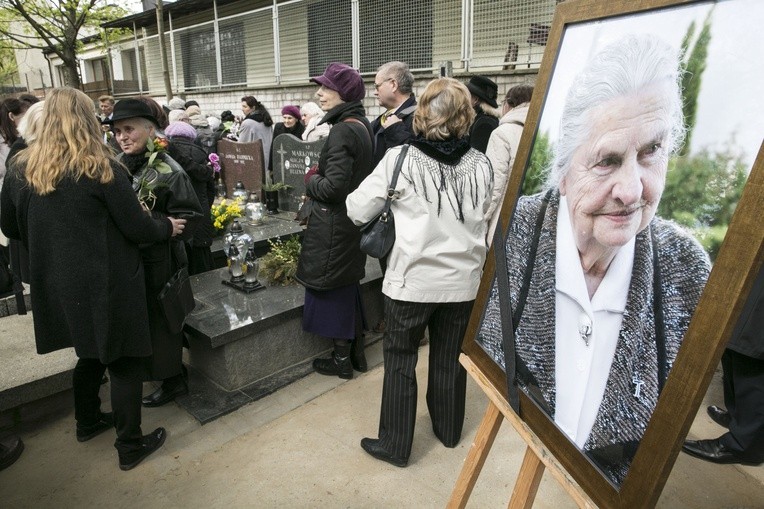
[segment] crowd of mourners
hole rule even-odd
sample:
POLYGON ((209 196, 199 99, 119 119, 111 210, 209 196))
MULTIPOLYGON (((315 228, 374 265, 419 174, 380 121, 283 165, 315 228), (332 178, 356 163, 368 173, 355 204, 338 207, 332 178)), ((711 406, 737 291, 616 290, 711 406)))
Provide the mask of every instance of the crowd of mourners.
MULTIPOLYGON (((266 170, 273 172, 272 139, 284 133, 306 141, 325 139, 318 164, 305 173, 307 218, 296 278, 305 287, 304 330, 334 341, 331 357, 313 361, 316 372, 348 379, 367 368, 363 342, 366 325, 359 284, 365 273, 365 256, 359 248, 360 226, 380 212, 396 161, 402 163, 395 211, 399 226, 394 250, 383 261, 386 320, 376 325, 385 330, 386 375, 379 438, 362 441, 369 455, 405 466, 413 438, 416 386, 411 384, 418 345, 428 327, 432 347, 428 401, 436 434, 450 448, 459 441, 464 414, 465 373, 456 359, 485 261, 489 215, 498 211, 493 182, 507 179, 496 175, 485 153, 492 130, 499 125, 498 86, 486 77, 474 76, 466 85, 448 77, 429 83, 416 103, 413 75, 402 61, 380 66, 372 92, 385 113, 369 123, 362 101, 368 93, 359 71, 336 62, 311 80, 319 86, 313 101, 283 106, 279 123, 256 97, 246 94, 238 107, 216 114, 203 111, 197 101, 172 98, 164 105, 147 96, 117 100, 105 94, 95 102, 79 90, 59 87, 40 100, 30 94, 2 101, 0 123, 2 263, 9 280, 3 291, 9 295, 20 281, 30 284, 36 345, 39 354, 73 346, 78 358, 73 380, 77 440, 85 441, 114 428, 120 469, 130 470, 163 444, 167 432, 161 427, 145 435, 141 429, 141 407, 162 406, 189 391, 182 355, 184 336, 167 323, 157 296, 180 266, 194 274, 214 269, 210 247, 215 233, 209 211, 216 198, 214 165, 209 157, 222 139, 246 144, 261 140, 266 170), (112 412, 103 412, 98 394, 101 384, 110 382, 112 412), (144 381, 162 381, 158 389, 143 398, 144 381)), ((17 436, 2 440, 3 468, 20 456, 23 444, 17 436)), ((512 139, 497 146, 506 174, 523 127, 518 125, 512 139)), ((532 88, 523 85, 521 98, 504 104, 504 114, 515 107, 525 113, 532 88)))
MULTIPOLYGON (((369 455, 402 468, 408 464, 414 437, 417 401, 416 365, 420 343, 427 331, 430 346, 426 400, 434 434, 448 448, 459 444, 465 415, 466 371, 457 360, 493 238, 534 89, 527 84, 512 85, 501 100, 496 82, 477 74, 464 83, 452 78, 434 78, 414 97, 414 77, 405 63, 393 61, 378 67, 371 92, 385 112, 369 122, 362 100, 370 93, 357 69, 335 62, 310 80, 318 86, 314 101, 283 105, 279 123, 256 97, 246 94, 238 107, 216 114, 204 111, 196 101, 173 98, 164 106, 149 97, 92 99, 74 88, 53 89, 40 101, 32 96, 5 99, 0 107, 0 218, 3 267, 11 265, 10 278, 29 282, 38 354, 73 347, 78 357, 73 385, 77 441, 85 441, 114 428, 120 469, 130 470, 163 445, 167 432, 161 427, 145 435, 141 428, 141 407, 159 407, 190 391, 182 361, 183 333, 168 324, 157 296, 181 266, 193 274, 214 269, 210 247, 215 233, 209 211, 216 198, 214 165, 209 157, 223 139, 242 143, 261 142, 266 169, 273 170, 273 138, 286 133, 306 141, 324 140, 317 165, 305 172, 306 222, 295 280, 305 287, 303 330, 333 342, 332 355, 312 362, 316 373, 348 379, 367 370, 364 337, 367 325, 359 283, 365 276, 366 256, 360 247, 361 227, 383 211, 392 180, 396 243, 380 263, 383 272, 384 320, 375 327, 383 332, 384 376, 378 435, 360 441, 369 455), (112 412, 103 412, 98 394, 103 382, 110 382, 112 412), (158 389, 143 397, 143 382, 162 381, 158 389)), ((578 185, 573 169, 551 186, 537 215, 563 209, 578 185)), ((0 445, 1 469, 18 459, 24 445, 18 437, 7 437, 0 445)), ((651 210, 634 229, 641 232, 653 219, 651 210)))

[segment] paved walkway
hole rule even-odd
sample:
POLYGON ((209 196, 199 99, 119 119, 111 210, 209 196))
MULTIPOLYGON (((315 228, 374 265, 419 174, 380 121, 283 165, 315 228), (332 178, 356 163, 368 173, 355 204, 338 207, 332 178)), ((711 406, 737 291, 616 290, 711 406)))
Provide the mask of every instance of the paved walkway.
MULTIPOLYGON (((432 434, 423 396, 426 382, 426 362, 419 363, 420 394, 415 443, 409 466, 403 470, 375 460, 359 448, 360 438, 376 434, 383 370, 380 366, 348 382, 314 374, 202 427, 175 404, 143 411, 144 432, 164 425, 170 434, 164 447, 131 472, 119 471, 111 432, 80 445, 75 439, 73 411, 67 410, 21 432, 27 448, 18 463, 0 473, 0 508, 138 507, 145 508, 299 508, 306 507, 389 508, 437 508, 445 505, 488 401, 471 379, 468 383, 467 415, 462 443, 454 449, 445 449, 432 434)), ((764 508, 764 467, 717 466, 681 454, 657 505, 667 508, 764 508)), ((510 425, 503 425, 467 507, 506 507, 525 449, 510 425)), ((544 476, 534 508, 568 508, 574 505, 550 474, 544 476)), ((722 432, 701 411, 692 429, 691 436, 709 438, 722 432)), ((706 400, 721 402, 720 381, 717 374, 706 400)), ((378 363, 381 355, 379 342, 371 348, 370 357, 378 363)), ((425 346, 420 353, 423 360, 428 353, 425 346)))

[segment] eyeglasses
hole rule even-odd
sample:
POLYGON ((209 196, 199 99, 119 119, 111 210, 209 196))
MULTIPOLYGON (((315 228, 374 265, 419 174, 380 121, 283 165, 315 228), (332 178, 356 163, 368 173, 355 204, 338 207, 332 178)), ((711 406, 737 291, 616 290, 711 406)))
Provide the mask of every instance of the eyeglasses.
POLYGON ((384 82, 381 83, 374 83, 375 89, 377 90, 386 82, 394 80, 394 78, 388 78, 382 81, 384 82))

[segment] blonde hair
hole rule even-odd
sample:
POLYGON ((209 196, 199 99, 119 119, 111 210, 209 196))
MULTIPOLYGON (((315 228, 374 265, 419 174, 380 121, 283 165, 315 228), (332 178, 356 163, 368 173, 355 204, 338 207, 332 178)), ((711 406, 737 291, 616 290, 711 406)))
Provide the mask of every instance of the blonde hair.
POLYGON ((465 85, 452 78, 437 78, 428 84, 419 99, 418 104, 413 120, 413 129, 415 134, 419 134, 430 140, 443 140, 453 137, 460 138, 466 135, 474 120, 475 114, 471 104, 470 94, 465 85))
POLYGON ((36 140, 34 144, 17 155, 19 164, 25 165, 25 177, 32 188, 38 195, 45 195, 54 191, 57 184, 64 178, 68 176, 78 179, 83 176, 104 183, 112 182, 114 176, 111 164, 114 158, 109 148, 103 143, 100 127, 92 100, 81 91, 70 88, 61 88, 52 90, 46 98, 40 121, 35 123, 45 125, 45 135, 36 140))
POLYGON ((32 144, 42 131, 43 122, 41 122, 44 105, 45 101, 40 101, 31 105, 22 119, 19 124, 18 129, 19 134, 27 145, 32 144))

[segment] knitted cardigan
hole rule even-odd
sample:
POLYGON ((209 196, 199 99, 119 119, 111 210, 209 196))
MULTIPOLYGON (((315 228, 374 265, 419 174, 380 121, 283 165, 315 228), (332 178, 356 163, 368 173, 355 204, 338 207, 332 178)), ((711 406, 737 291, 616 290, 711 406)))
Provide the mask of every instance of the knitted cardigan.
MULTIPOLYGON (((659 394, 657 355, 653 301, 653 245, 650 235, 655 234, 660 271, 667 373, 671 368, 710 271, 710 262, 706 253, 694 239, 674 224, 656 217, 636 238, 632 276, 618 341, 602 401, 584 450, 613 481, 620 484, 649 422, 659 394), (644 383, 636 398, 634 376, 644 383)), ((555 406, 555 272, 556 226, 560 195, 556 191, 550 198, 539 239, 535 264, 528 260, 537 216, 541 207, 543 194, 520 198, 506 243, 512 310, 516 309, 519 291, 526 270, 533 270, 525 307, 516 331, 516 347, 519 374, 526 368, 530 376, 518 377, 518 384, 542 404, 553 419, 555 406)), ((503 367, 501 324, 497 284, 495 279, 478 336, 478 342, 503 367)))

